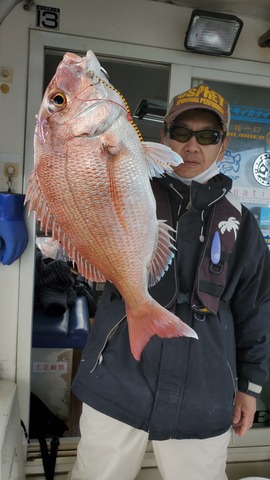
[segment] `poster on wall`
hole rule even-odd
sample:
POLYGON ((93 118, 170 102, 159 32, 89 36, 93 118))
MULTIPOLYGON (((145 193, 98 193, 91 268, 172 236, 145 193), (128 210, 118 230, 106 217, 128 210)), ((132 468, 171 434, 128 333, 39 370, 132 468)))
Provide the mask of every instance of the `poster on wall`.
POLYGON ((243 202, 255 204, 270 204, 270 109, 235 105, 231 105, 231 120, 229 136, 230 141, 223 160, 219 165, 220 171, 233 179, 233 191, 240 199, 243 202))
POLYGON ((270 251, 270 206, 268 205, 264 205, 249 203, 246 204, 242 203, 252 212, 256 219, 263 235, 265 241, 270 251))

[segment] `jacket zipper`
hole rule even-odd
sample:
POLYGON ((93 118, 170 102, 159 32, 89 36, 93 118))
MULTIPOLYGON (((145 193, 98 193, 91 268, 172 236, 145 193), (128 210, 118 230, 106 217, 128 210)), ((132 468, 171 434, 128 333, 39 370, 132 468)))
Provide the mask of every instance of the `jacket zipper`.
MULTIPOLYGON (((205 209, 201 211, 201 231, 200 236, 199 238, 201 243, 204 243, 205 238, 204 235, 204 213, 205 209)), ((207 209, 208 208, 219 200, 225 195, 226 195, 226 190, 227 189, 223 188, 222 194, 207 205, 207 209)), ((182 203, 180 203, 180 204, 177 215, 176 232, 176 239, 177 241, 178 230, 178 226, 179 222, 182 203)), ((181 199, 182 202, 183 198, 183 197, 174 186, 171 182, 169 185, 169 186, 181 199)), ((190 188, 190 200, 188 205, 192 206, 191 205, 191 186, 190 188)))
POLYGON ((180 216, 182 205, 183 197, 180 192, 176 189, 172 183, 170 183, 169 186, 180 198, 181 200, 178 209, 177 213, 176 226, 175 230, 176 230, 175 240, 175 244, 177 244, 178 228, 178 227, 180 216))
POLYGON ((102 355, 105 348, 111 335, 112 335, 113 331, 117 329, 119 325, 126 317, 126 314, 125 316, 121 318, 118 322, 109 332, 106 337, 103 345, 99 353, 98 353, 96 361, 93 367, 90 371, 90 373, 94 373, 93 372, 97 366, 97 365, 101 364, 103 359, 103 355, 102 355))

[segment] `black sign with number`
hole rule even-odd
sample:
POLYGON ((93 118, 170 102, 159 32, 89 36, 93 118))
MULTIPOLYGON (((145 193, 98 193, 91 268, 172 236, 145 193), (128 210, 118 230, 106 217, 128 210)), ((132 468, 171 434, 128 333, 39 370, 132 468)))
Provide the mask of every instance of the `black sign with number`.
POLYGON ((56 8, 38 5, 36 7, 36 25, 39 27, 50 29, 58 30, 59 29, 60 17, 60 9, 56 8))

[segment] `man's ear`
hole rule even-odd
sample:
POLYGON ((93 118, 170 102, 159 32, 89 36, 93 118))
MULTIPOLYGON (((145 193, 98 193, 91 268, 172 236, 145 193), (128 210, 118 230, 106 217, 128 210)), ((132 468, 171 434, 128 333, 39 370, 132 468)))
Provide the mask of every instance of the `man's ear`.
POLYGON ((227 148, 229 142, 229 138, 227 136, 222 143, 218 157, 217 162, 221 161, 222 160, 227 148))
POLYGON ((164 129, 162 129, 160 133, 161 141, 162 144, 165 144, 165 137, 166 135, 164 129))

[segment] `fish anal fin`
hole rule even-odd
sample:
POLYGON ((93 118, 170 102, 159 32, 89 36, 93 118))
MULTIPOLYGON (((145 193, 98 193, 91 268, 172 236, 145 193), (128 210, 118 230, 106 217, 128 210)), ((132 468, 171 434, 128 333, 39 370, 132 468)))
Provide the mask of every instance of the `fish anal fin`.
POLYGON ((59 242, 69 258, 77 268, 79 273, 85 278, 93 282, 102 283, 106 282, 106 279, 101 272, 80 254, 76 248, 72 243, 69 238, 63 231, 56 221, 54 219, 52 226, 52 238, 59 242))
POLYGON ((148 165, 149 174, 149 178, 162 176, 163 173, 173 171, 172 167, 183 163, 183 158, 175 152, 169 147, 163 144, 152 142, 142 142, 142 147, 143 145, 146 160, 148 165))
POLYGON ((102 283, 106 282, 106 279, 98 269, 82 258, 77 265, 79 273, 84 277, 89 280, 93 282, 102 283))
POLYGON ((174 239, 170 234, 175 231, 163 220, 158 220, 158 236, 157 245, 154 253, 152 259, 149 269, 148 285, 150 287, 154 285, 159 281, 166 271, 171 263, 174 256, 173 250, 175 250, 175 246, 173 244, 174 239))
POLYGON ((152 299, 148 302, 142 304, 138 310, 134 311, 126 306, 127 319, 128 323, 130 346, 132 354, 135 359, 139 361, 143 350, 153 335, 157 335, 162 338, 189 337, 199 339, 195 331, 180 319, 160 305, 152 299))
POLYGON ((76 248, 72 243, 68 237, 61 230, 61 228, 56 226, 53 232, 53 236, 59 240, 68 256, 73 263, 76 264, 78 271, 82 276, 91 281, 99 283, 103 283, 106 282, 106 279, 100 271, 80 254, 76 248))

